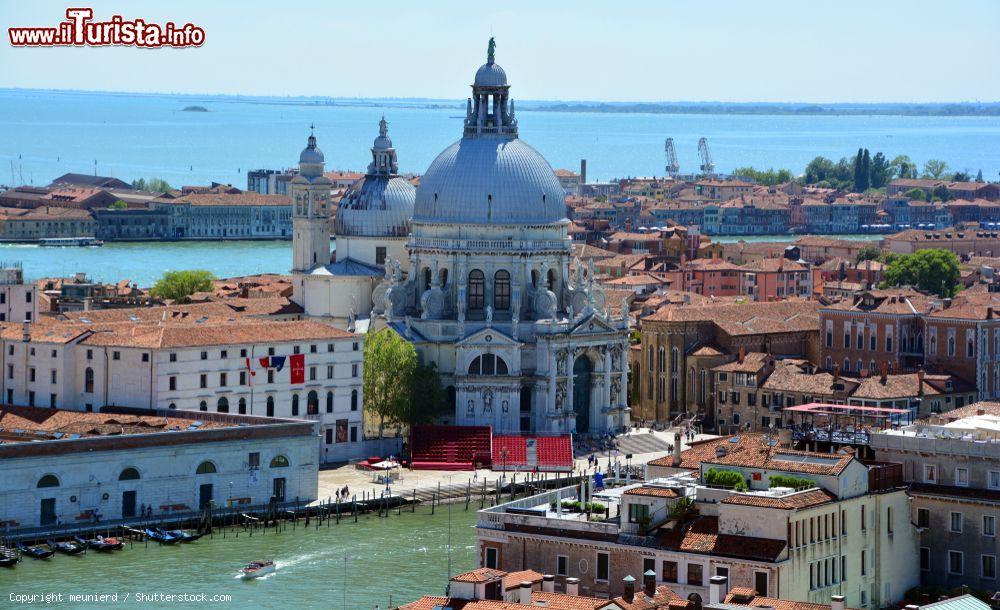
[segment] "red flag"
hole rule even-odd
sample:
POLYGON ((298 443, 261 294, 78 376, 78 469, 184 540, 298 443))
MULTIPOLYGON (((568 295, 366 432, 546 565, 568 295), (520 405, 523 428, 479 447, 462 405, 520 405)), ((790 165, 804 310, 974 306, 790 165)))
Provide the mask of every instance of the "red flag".
POLYGON ((253 377, 257 374, 252 368, 252 362, 249 357, 245 359, 246 368, 249 374, 248 383, 251 387, 253 384, 253 377))
POLYGON ((264 368, 270 368, 270 358, 268 357, 263 357, 258 359, 261 367, 264 368))
POLYGON ((290 382, 293 384, 300 384, 304 383, 305 379, 304 354, 295 354, 290 356, 291 374, 290 382))

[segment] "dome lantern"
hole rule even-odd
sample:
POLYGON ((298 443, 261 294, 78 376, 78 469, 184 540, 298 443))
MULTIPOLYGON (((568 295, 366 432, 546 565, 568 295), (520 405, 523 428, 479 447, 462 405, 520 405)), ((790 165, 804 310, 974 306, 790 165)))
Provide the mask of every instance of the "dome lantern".
POLYGON ((464 132, 466 136, 489 134, 498 135, 517 136, 517 123, 510 106, 509 87, 506 74, 502 67, 495 62, 495 40, 491 37, 488 44, 487 62, 478 69, 472 86, 473 94, 468 101, 464 132))

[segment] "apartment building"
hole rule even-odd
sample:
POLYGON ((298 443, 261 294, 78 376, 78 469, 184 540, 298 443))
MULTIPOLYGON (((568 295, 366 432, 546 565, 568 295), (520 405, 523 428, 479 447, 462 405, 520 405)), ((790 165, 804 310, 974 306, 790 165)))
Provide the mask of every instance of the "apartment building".
POLYGON ((949 588, 965 585, 975 590, 997 590, 997 559, 998 555, 997 520, 1000 515, 1000 421, 1000 403, 980 402, 962 408, 936 415, 900 429, 888 430, 872 435, 871 445, 880 461, 902 464, 902 477, 910 484, 909 493, 912 500, 908 517, 917 527, 919 542, 917 558, 921 585, 949 588))
POLYGON ((595 495, 588 489, 564 488, 480 511, 476 527, 481 564, 508 571, 527 570, 554 574, 557 588, 576 587, 581 594, 607 598, 624 594, 627 575, 650 574, 681 597, 701 603, 712 598, 711 578, 724 576, 733 587, 751 589, 763 596, 801 602, 825 603, 834 595, 843 596, 848 607, 879 608, 898 601, 918 580, 908 561, 917 553, 916 533, 909 521, 908 500, 897 470, 888 466, 886 476, 872 476, 879 466, 865 466, 850 453, 810 453, 790 449, 785 442, 758 434, 722 438, 687 451, 698 453, 696 468, 688 472, 674 471, 659 477, 652 465, 646 482, 595 495), (608 502, 610 516, 602 518, 561 508, 563 499, 608 502), (724 471, 743 491, 717 484, 719 473, 724 471))

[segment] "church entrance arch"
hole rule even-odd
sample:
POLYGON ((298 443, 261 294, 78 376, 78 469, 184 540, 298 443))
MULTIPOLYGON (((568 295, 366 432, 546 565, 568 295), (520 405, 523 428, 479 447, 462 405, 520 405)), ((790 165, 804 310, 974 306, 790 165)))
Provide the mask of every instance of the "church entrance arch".
POLYGON ((576 359, 573 368, 573 408, 576 415, 576 433, 585 433, 590 432, 591 386, 591 379, 593 367, 589 357, 581 356, 576 359))

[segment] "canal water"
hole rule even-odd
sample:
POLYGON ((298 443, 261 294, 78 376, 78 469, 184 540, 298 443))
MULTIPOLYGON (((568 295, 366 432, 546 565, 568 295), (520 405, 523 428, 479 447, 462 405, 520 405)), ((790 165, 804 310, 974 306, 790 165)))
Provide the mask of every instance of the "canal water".
MULTIPOLYGON (((34 605, 79 609, 106 608, 121 604, 142 607, 284 609, 311 608, 369 610, 377 605, 383 609, 430 594, 443 595, 448 573, 448 506, 439 506, 432 517, 428 506, 419 506, 415 512, 386 517, 360 516, 358 524, 347 518, 339 524, 291 528, 276 534, 272 528, 266 535, 228 532, 187 544, 163 546, 139 543, 113 554, 90 552, 85 556, 56 556, 48 560, 25 559, 13 569, 0 568, 0 608, 15 607, 8 594, 119 594, 119 604, 64 602, 34 605), (232 595, 231 602, 145 603, 136 601, 138 594, 232 595), (279 567, 274 573, 252 582, 238 579, 239 567, 257 559, 274 559, 279 567)), ((475 505, 465 512, 463 503, 451 507, 452 573, 459 573, 476 567, 474 530, 475 505)))
MULTIPOLYGON (((94 281, 115 282, 128 279, 144 287, 150 286, 168 270, 207 269, 220 278, 260 273, 288 273, 292 263, 291 241, 199 241, 195 242, 116 242, 107 244, 102 247, 70 248, 41 247, 33 244, 0 244, 0 263, 17 262, 23 264, 26 279, 46 277, 67 277, 79 272, 86 272, 94 281)), ((713 240, 727 242, 743 239, 749 242, 795 240, 797 236, 787 234, 762 236, 712 236, 713 240)), ((876 235, 843 235, 834 237, 846 239, 878 239, 876 235)))

